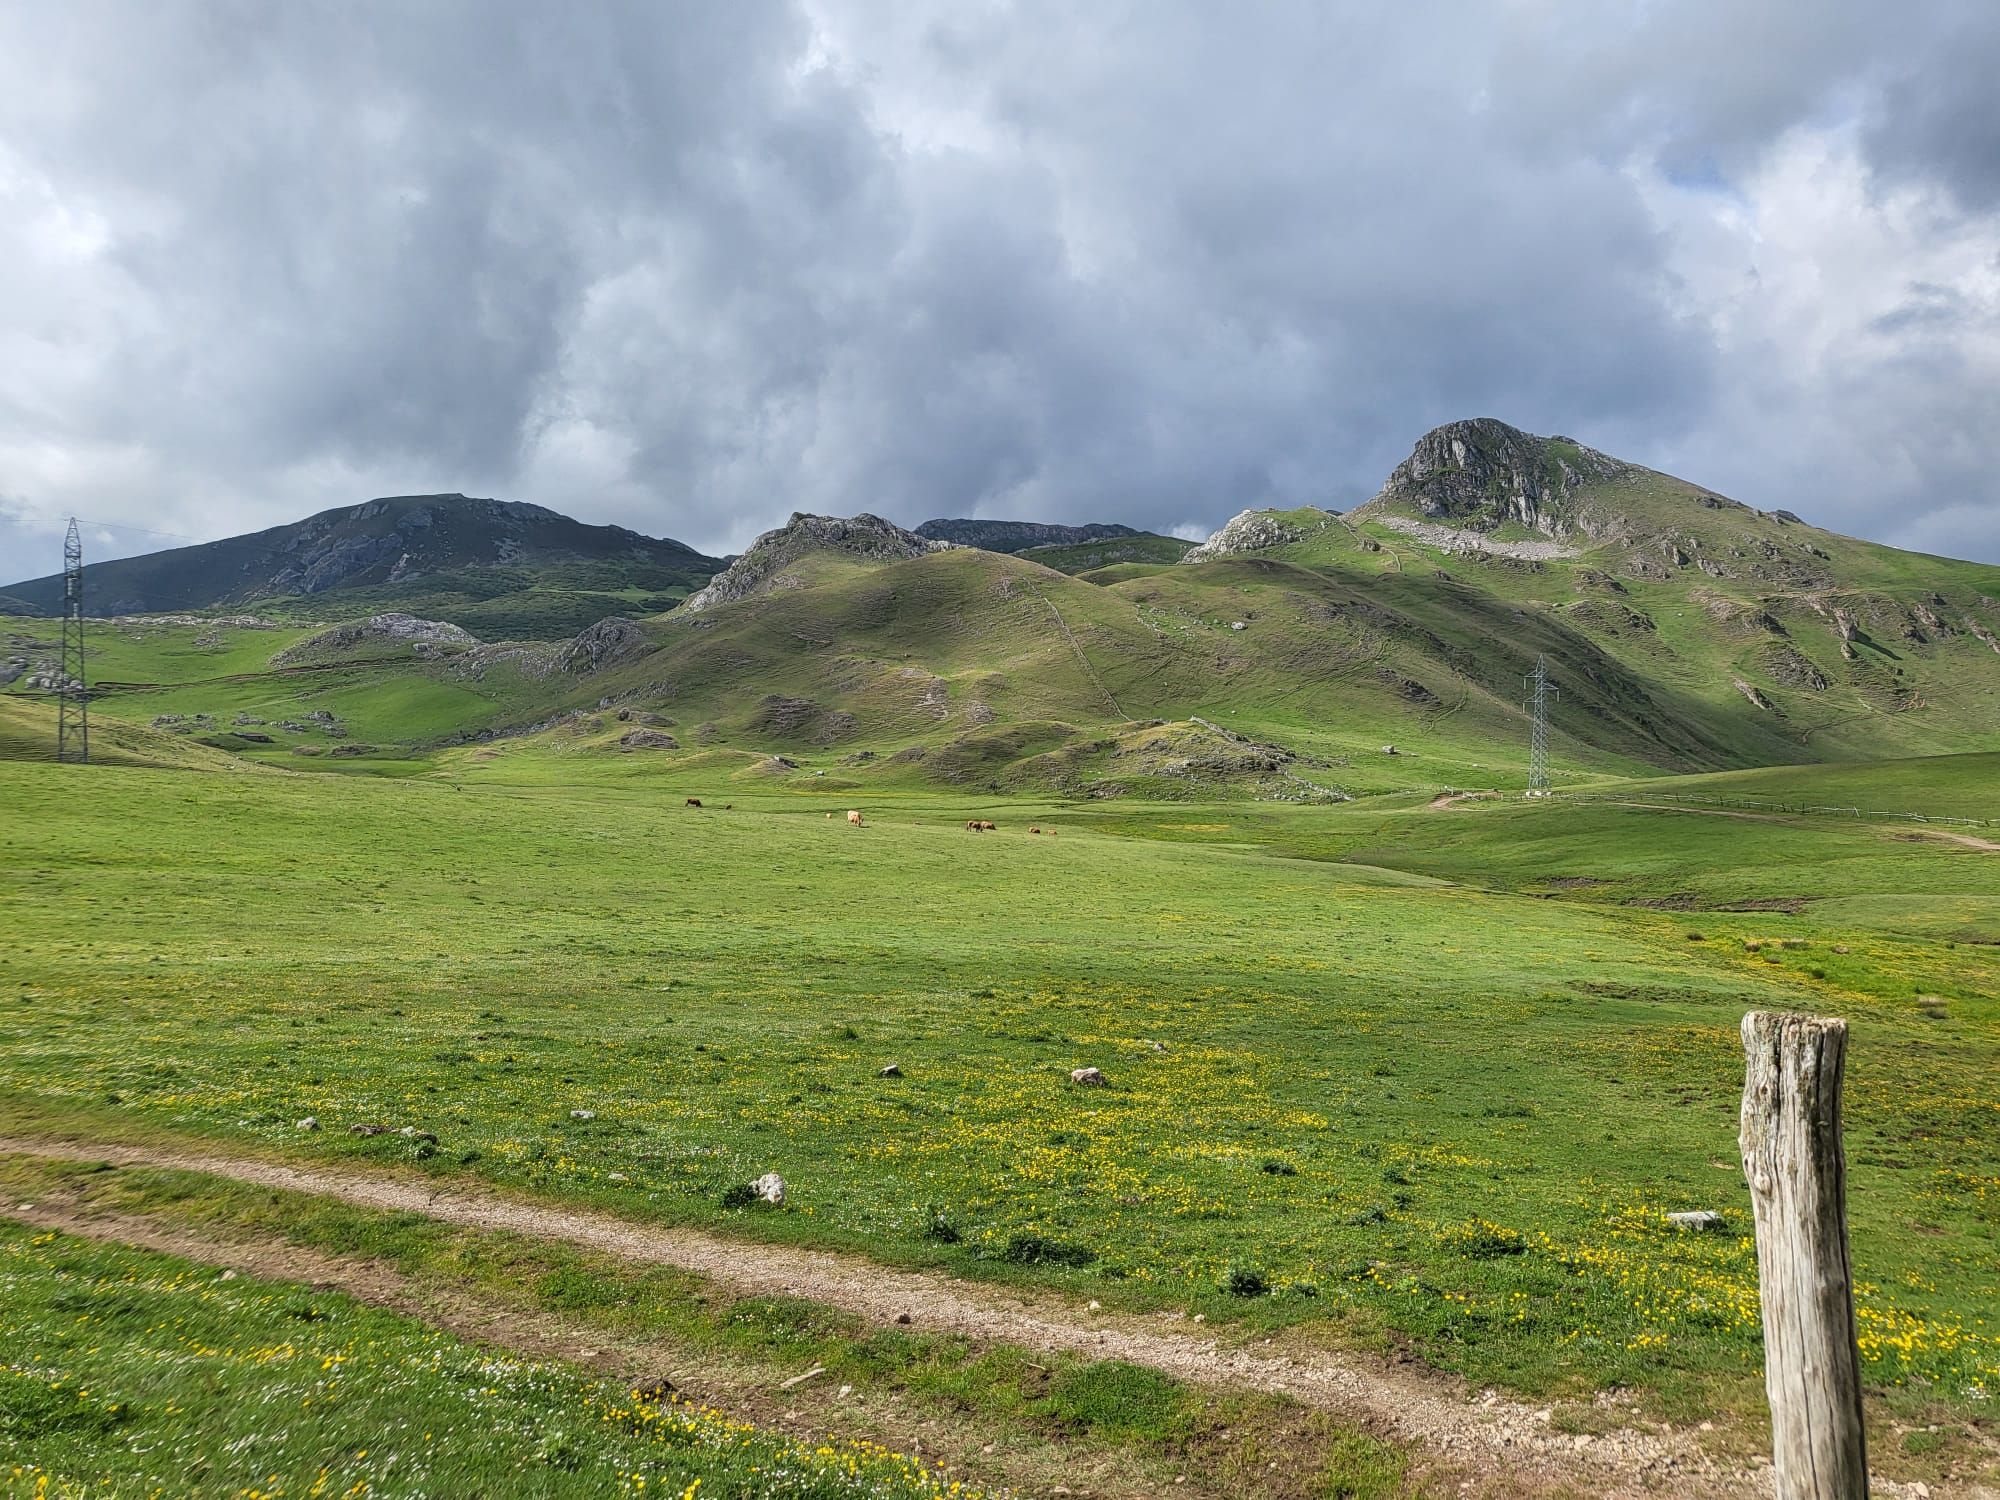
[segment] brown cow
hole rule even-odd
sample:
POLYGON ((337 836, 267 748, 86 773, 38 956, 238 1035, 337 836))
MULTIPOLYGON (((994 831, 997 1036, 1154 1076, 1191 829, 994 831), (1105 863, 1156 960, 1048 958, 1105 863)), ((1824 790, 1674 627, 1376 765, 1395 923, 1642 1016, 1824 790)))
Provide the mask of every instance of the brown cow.
POLYGON ((977 820, 968 820, 964 827, 969 831, 981 831, 983 825, 977 820))
POLYGON ((1042 831, 1039 826, 1035 826, 1031 825, 1028 831, 1031 835, 1039 835, 1042 831))
POLYGON ((981 821, 980 825, 981 831, 996 831, 996 824, 991 821, 981 821))
POLYGON ((849 810, 846 814, 847 825, 856 827, 863 826, 863 814, 857 810, 849 810))
POLYGON ((698 809, 702 807, 702 801, 698 798, 690 797, 685 800, 684 806, 698 809))

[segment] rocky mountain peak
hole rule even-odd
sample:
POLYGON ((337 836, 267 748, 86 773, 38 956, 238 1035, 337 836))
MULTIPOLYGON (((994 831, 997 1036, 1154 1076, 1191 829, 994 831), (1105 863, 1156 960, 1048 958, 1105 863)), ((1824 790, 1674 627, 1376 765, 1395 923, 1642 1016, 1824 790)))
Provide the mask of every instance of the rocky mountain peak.
POLYGON ((1512 521, 1552 536, 1566 536, 1572 519, 1568 501, 1588 483, 1616 478, 1634 471, 1629 465, 1565 437, 1537 437, 1490 417, 1446 423, 1420 437, 1410 456, 1397 466, 1371 504, 1400 501, 1414 505, 1423 516, 1474 529, 1491 528, 1512 521))
POLYGON ((872 514, 862 513, 848 519, 795 512, 786 524, 760 535, 727 569, 681 604, 680 612, 697 612, 760 592, 778 580, 787 565, 811 553, 830 550, 869 560, 890 561, 911 558, 954 547, 955 543, 929 540, 872 514))

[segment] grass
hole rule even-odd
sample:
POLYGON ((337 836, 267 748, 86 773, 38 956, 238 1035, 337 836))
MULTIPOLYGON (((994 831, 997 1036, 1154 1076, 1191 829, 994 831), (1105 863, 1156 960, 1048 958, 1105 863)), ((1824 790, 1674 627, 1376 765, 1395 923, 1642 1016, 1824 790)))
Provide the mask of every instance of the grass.
MULTIPOLYGON (((1090 808, 1001 807, 999 835, 967 835, 959 824, 994 807, 914 793, 871 805, 866 829, 822 817, 845 802, 744 786, 733 812, 682 809, 682 787, 638 768, 520 759, 455 764, 456 780, 245 776, 0 765, 0 795, 46 812, 0 831, 0 891, 24 936, 0 957, 0 1125, 202 1135, 278 1155, 403 1161, 658 1218, 1069 1288, 1120 1306, 1175 1307, 1312 1340, 1403 1343, 1472 1379, 1546 1397, 1632 1386, 1677 1415, 1756 1407, 1758 1344, 1747 1198, 1733 1160, 1740 1014, 1754 1004, 1836 1010, 1854 1023, 1848 1125, 1866 1375, 1893 1409, 1979 1413, 1998 1378, 2000 1053, 1991 947, 1916 940, 1836 914, 1699 913, 1611 905, 1537 884, 1588 853, 1615 878, 1675 886, 1714 846, 1674 842, 1732 822, 1616 809, 1116 808, 1094 833, 1090 808), (728 1189, 770 1169, 788 1180, 785 1210, 725 1207, 728 1189), (1676 1234, 1666 1212, 1718 1207, 1727 1233, 1676 1234), (435 1131, 438 1145, 345 1133, 368 1120, 435 1131), (1102 1066, 1109 1089, 1071 1088, 1078 1065, 1102 1066), (1080 1254, 1010 1256, 1024 1236, 1080 1254), (541 765, 547 785, 479 780, 541 765), (1230 1270, 1254 1272, 1262 1294, 1232 1294, 1230 1270)), ((1784 862, 1868 901, 1974 856, 1882 841, 1827 862, 1815 828, 1760 824, 1742 869, 1784 862)))
POLYGON ((221 1272, 179 1258, 0 1224, 0 1324, 10 1359, 0 1370, 0 1476, 19 1494, 220 1493, 260 1497, 426 1493, 539 1495, 797 1496, 802 1500, 933 1500, 972 1493, 913 1458, 860 1442, 808 1446, 701 1407, 648 1398, 559 1364, 524 1360, 474 1347, 410 1319, 296 1285, 221 1272))
POLYGON ((1049 545, 1025 549, 1015 555, 1067 574, 1081 574, 1104 568, 1132 564, 1176 564, 1195 544, 1178 538, 1153 534, 1142 534, 1133 537, 1104 539, 1085 543, 1049 545))
POLYGON ((703 1399, 761 1422, 784 1406, 807 1406, 810 1422, 865 1441, 891 1431, 923 1430, 926 1448, 964 1477, 967 1465, 1030 1488, 1110 1468, 1163 1489, 1199 1458, 1202 1490, 1278 1497, 1321 1496, 1337 1481, 1356 1494, 1400 1494, 1407 1469, 1399 1451, 1281 1399, 1248 1393, 1199 1393, 1162 1375, 1114 1361, 1094 1362, 894 1328, 870 1329, 836 1311, 794 1298, 735 1297, 694 1276, 510 1235, 449 1228, 415 1215, 379 1212, 309 1195, 264 1190, 201 1174, 0 1158, 0 1185, 24 1199, 62 1198, 92 1213, 115 1212, 228 1243, 284 1243, 324 1256, 387 1267, 423 1300, 476 1308, 481 1327, 543 1329, 554 1320, 572 1344, 598 1345, 643 1373, 664 1366, 703 1399), (788 1391, 783 1382, 817 1368, 822 1383, 788 1391), (973 1456, 982 1445, 1004 1449, 1003 1468, 973 1456), (1288 1457, 1275 1473, 1268 1464, 1270 1450, 1288 1457))

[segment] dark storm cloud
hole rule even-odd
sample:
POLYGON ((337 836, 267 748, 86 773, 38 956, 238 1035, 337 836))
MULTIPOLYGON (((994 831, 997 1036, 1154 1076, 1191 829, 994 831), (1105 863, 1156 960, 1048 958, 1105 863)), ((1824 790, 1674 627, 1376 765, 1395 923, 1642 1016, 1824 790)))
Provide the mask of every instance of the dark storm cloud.
POLYGON ((72 4, 0 14, 0 549, 48 548, 46 520, 67 512, 212 536, 393 490, 458 489, 536 501, 723 549, 798 508, 1211 525, 1247 503, 1356 503, 1434 422, 1482 412, 1585 440, 1862 534, 2000 557, 2000 506, 1988 434, 2000 428, 2000 153, 1986 96, 2000 24, 1970 2, 1894 16, 1875 4, 1522 4, 892 7, 819 1, 718 6, 72 4))

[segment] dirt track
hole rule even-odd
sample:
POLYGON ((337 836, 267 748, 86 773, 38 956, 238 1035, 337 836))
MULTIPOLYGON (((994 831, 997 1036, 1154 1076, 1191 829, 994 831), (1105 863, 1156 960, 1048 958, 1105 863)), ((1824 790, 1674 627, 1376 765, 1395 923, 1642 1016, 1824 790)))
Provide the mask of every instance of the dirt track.
MULTIPOLYGON (((1263 1346, 1229 1347, 1201 1335, 1182 1314, 1149 1317, 1086 1312, 1058 1300, 957 1281, 940 1274, 887 1267, 852 1256, 734 1240, 693 1230, 641 1225, 601 1214, 515 1199, 471 1185, 438 1186, 428 1181, 343 1167, 299 1167, 177 1148, 0 1139, 0 1154, 196 1171, 276 1189, 326 1196, 374 1209, 419 1213, 445 1223, 575 1244, 631 1261, 672 1265, 751 1295, 787 1294, 822 1301, 884 1326, 907 1320, 914 1327, 1039 1350, 1132 1361, 1195 1383, 1253 1388, 1284 1395, 1476 1471, 1508 1477, 1516 1493, 1612 1496, 1769 1494, 1767 1475, 1716 1463, 1687 1433, 1620 1430, 1591 1437, 1553 1432, 1547 1410, 1466 1392, 1445 1378, 1416 1369, 1316 1352, 1279 1353, 1263 1346)), ((9 1204, 9 1217, 34 1218, 9 1204)))

